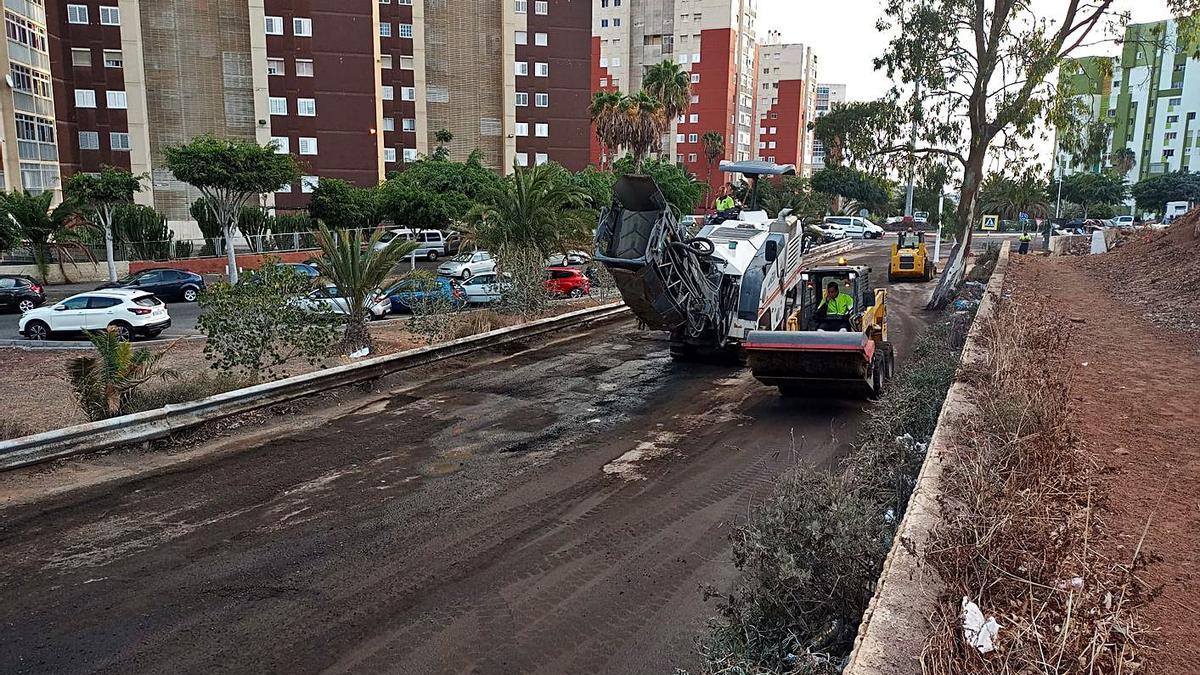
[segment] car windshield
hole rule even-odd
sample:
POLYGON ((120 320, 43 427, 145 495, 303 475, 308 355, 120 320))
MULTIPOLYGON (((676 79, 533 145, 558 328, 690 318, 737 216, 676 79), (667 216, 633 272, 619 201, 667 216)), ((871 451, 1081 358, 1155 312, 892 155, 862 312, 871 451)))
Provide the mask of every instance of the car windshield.
POLYGON ((139 277, 143 273, 139 272, 137 273, 132 273, 118 279, 116 283, 127 284, 139 277))
POLYGON ((398 233, 394 231, 388 231, 379 239, 380 243, 388 243, 395 239, 398 235, 398 233))

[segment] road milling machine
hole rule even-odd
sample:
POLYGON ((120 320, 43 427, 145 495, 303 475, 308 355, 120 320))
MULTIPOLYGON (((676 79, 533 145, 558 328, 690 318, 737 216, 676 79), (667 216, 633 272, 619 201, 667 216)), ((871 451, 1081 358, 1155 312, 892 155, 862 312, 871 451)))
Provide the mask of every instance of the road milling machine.
MULTIPOLYGON (((877 349, 877 343, 886 341, 884 294, 869 293, 869 269, 845 267, 844 278, 864 304, 854 314, 853 322, 834 330, 816 330, 822 326, 805 318, 817 310, 820 302, 808 296, 818 278, 804 271, 804 229, 800 221, 784 212, 774 221, 756 207, 757 182, 764 177, 794 175, 795 167, 759 161, 721 162, 722 172, 743 174, 750 182, 749 207, 735 214, 717 214, 693 236, 676 218, 655 182, 648 176, 626 175, 615 184, 612 205, 602 211, 596 234, 595 259, 609 270, 624 300, 644 327, 670 332, 673 357, 729 355, 748 359, 756 377, 788 394, 817 393, 818 387, 861 393, 860 381, 868 382, 873 393, 875 369, 890 368, 890 346, 877 349), (864 325, 871 329, 864 339, 864 325)), ((823 270, 820 279, 832 274, 823 270)))

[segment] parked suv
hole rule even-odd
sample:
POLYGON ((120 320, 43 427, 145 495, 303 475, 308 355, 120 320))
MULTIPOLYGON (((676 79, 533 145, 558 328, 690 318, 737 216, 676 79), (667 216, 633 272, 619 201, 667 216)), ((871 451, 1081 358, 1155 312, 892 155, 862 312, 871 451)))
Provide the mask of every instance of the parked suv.
POLYGON ((404 239, 417 242, 417 248, 405 257, 422 257, 434 262, 441 256, 448 255, 448 239, 442 231, 434 230, 392 229, 385 233, 375 246, 376 250, 382 250, 397 239, 404 239))
POLYGON ((581 297, 590 293, 590 281, 580 270, 569 267, 549 267, 546 271, 547 277, 544 283, 545 290, 552 295, 576 298, 581 297))
POLYGON ((137 336, 156 337, 172 323, 165 304, 152 293, 136 289, 108 289, 88 292, 72 296, 55 305, 37 308, 26 312, 18 323, 19 333, 30 340, 47 340, 54 334, 80 333, 84 331, 101 331, 112 327, 121 340, 130 340, 137 336))
POLYGON ((25 275, 0 275, 0 307, 9 308, 14 308, 23 313, 40 306, 45 302, 44 289, 33 278, 25 275))
POLYGON ((194 302, 199 298, 199 293, 205 289, 205 282, 201 275, 189 271, 167 268, 155 268, 133 273, 117 281, 102 285, 96 290, 120 288, 134 289, 151 293, 164 300, 181 300, 185 302, 194 302))
POLYGON ((884 232, 883 228, 864 218, 856 216, 828 216, 824 218, 824 226, 836 225, 850 238, 881 239, 884 232))

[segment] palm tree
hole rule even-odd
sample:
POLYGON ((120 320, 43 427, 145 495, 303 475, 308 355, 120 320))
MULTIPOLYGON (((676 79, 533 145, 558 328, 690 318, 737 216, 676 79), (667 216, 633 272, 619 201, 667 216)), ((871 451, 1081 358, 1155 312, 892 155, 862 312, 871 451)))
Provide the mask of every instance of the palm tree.
POLYGON ((643 89, 635 94, 623 97, 621 108, 624 118, 623 125, 622 144, 628 147, 633 156, 635 170, 640 170, 642 159, 654 148, 658 147, 669 120, 661 101, 643 89))
POLYGON ((65 275, 64 260, 72 260, 71 251, 81 251, 91 260, 91 251, 83 243, 83 228, 86 224, 78 219, 78 210, 73 201, 65 201, 57 206, 51 207, 54 195, 51 191, 34 194, 27 191, 16 191, 9 193, 0 193, 0 216, 14 225, 20 238, 30 241, 34 260, 42 282, 46 284, 52 252, 58 254, 59 264, 65 275), (75 227, 77 223, 82 223, 81 227, 75 227))
POLYGON ((980 191, 980 202, 985 212, 999 214, 1003 219, 1014 220, 1019 218, 1021 213, 1025 213, 1031 218, 1044 218, 1050 213, 1050 206, 1046 196, 1045 184, 1035 175, 1027 174, 1018 178, 1010 178, 997 174, 993 174, 984 181, 980 191))
POLYGON ((1136 153, 1130 148, 1126 147, 1113 153, 1111 160, 1113 168, 1117 171, 1118 175, 1123 176, 1127 175, 1137 164, 1136 153))
POLYGON ((611 164, 614 155, 618 152, 621 141, 623 122, 621 108, 623 97, 620 91, 600 91, 593 96, 589 109, 591 120, 594 127, 597 140, 601 147, 601 168, 611 164))
POLYGON ((690 75, 672 60, 666 59, 649 67, 646 71, 643 80, 643 90, 658 100, 661 104, 667 119, 671 121, 687 111, 691 102, 690 75))
POLYGON ((571 180, 570 174, 557 164, 544 164, 528 168, 516 167, 513 173, 505 179, 501 186, 484 194, 480 203, 467 216, 464 238, 477 246, 496 253, 506 250, 534 250, 544 259, 554 254, 587 247, 591 240, 591 230, 595 223, 595 212, 588 208, 588 193, 571 180))
POLYGON ((707 169, 706 182, 711 183, 711 176, 714 164, 725 155, 725 139, 721 133, 714 131, 708 131, 703 134, 701 141, 707 165, 707 169))
POLYGON ((315 263, 322 277, 337 286, 347 305, 348 317, 341 347, 347 355, 373 346, 367 323, 370 315, 369 306, 377 291, 383 287, 396 266, 418 246, 416 242, 398 237, 384 247, 377 247, 385 230, 378 230, 368 239, 364 239, 362 230, 330 230, 322 223, 316 237, 321 253, 315 263))
POLYGON ((129 341, 111 326, 105 331, 87 334, 97 354, 73 358, 68 364, 67 371, 78 403, 90 420, 97 420, 117 416, 123 413, 136 388, 155 377, 168 378, 176 375, 175 371, 158 367, 159 361, 171 348, 156 353, 146 348, 133 348, 129 341))

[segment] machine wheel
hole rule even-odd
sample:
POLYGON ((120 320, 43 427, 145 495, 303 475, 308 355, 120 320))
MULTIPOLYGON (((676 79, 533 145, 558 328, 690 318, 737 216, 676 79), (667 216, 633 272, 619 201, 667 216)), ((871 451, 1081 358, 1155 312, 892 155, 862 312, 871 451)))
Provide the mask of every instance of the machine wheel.
POLYGON ((872 366, 871 379, 871 391, 868 397, 873 400, 877 399, 883 394, 886 365, 880 361, 875 361, 872 366))

